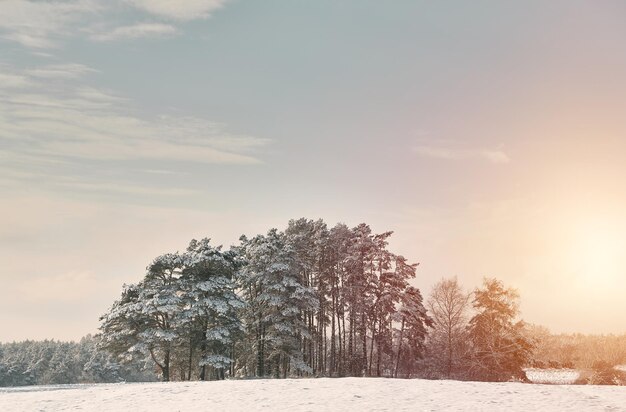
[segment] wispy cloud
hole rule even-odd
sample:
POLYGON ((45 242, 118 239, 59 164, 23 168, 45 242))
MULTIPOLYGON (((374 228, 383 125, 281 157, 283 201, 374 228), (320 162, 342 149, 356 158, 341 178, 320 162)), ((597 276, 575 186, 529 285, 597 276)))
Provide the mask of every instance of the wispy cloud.
POLYGON ((90 183, 78 181, 66 181, 57 183, 57 186, 74 189, 78 189, 82 191, 116 193, 124 195, 138 195, 161 196, 173 196, 178 197, 198 194, 198 190, 172 187, 156 187, 145 185, 135 185, 115 183, 99 182, 92 182, 90 183))
POLYGON ((90 34, 87 38, 97 41, 108 41, 173 36, 179 32, 179 27, 161 22, 139 22, 132 24, 121 25, 115 20, 130 6, 139 11, 140 19, 153 18, 164 19, 177 24, 193 20, 208 18, 218 9, 224 6, 227 0, 186 0, 182 1, 162 0, 113 0, 109 1, 87 0, 51 0, 47 1, 25 0, 1 0, 0 5, 0 39, 16 42, 27 48, 37 50, 60 47, 65 39, 90 34))
POLYGON ((62 67, 45 67, 24 71, 31 76, 22 76, 6 70, 4 75, 10 82, 0 82, 0 145, 1 169, 11 170, 13 174, 4 174, 5 180, 29 180, 33 173, 44 174, 52 183, 76 190, 177 196, 192 193, 187 190, 145 186, 110 181, 92 180, 67 181, 61 171, 71 169, 80 176, 83 169, 97 172, 94 162, 105 163, 101 172, 106 174, 111 162, 117 162, 116 167, 120 173, 137 177, 133 172, 139 163, 143 169, 168 171, 168 166, 178 168, 186 164, 214 164, 247 165, 261 163, 257 150, 268 144, 268 139, 229 133, 224 125, 196 117, 167 115, 148 117, 137 114, 130 100, 112 93, 84 85, 82 80, 69 75, 89 71, 85 66, 66 65, 62 67), (56 81, 51 84, 46 77, 54 77, 56 81), (62 165, 51 163, 51 159, 60 161, 62 165), (120 161, 131 166, 119 166, 120 161))
POLYGON ((95 34, 91 36, 92 39, 98 41, 116 41, 126 39, 165 37, 169 37, 177 34, 177 30, 173 25, 158 23, 139 23, 133 25, 117 27, 108 32, 95 34))
POLYGON ((1 4, 0 21, 0 37, 14 41, 28 48, 49 48, 57 46, 60 39, 71 34, 74 27, 81 22, 85 15, 96 12, 103 6, 94 0, 64 0, 42 1, 20 0, 3 0, 1 4))
POLYGON ((79 77, 87 73, 94 73, 98 71, 85 65, 73 63, 67 64, 60 64, 48 65, 32 69, 26 71, 26 74, 33 77, 48 79, 60 78, 63 79, 74 78, 79 77))
POLYGON ((188 0, 182 1, 160 0, 126 0, 138 8, 158 16, 176 20, 185 21, 207 18, 215 11, 223 6, 227 0, 188 0))
POLYGON ((496 164, 502 164, 511 162, 509 157, 503 150, 479 149, 468 149, 454 148, 439 146, 419 145, 412 148, 414 152, 421 156, 445 160, 479 159, 481 159, 496 164))
POLYGON ((33 84, 27 77, 17 74, 9 73, 4 73, 0 70, 0 84, 3 88, 7 89, 20 88, 24 88, 33 84))

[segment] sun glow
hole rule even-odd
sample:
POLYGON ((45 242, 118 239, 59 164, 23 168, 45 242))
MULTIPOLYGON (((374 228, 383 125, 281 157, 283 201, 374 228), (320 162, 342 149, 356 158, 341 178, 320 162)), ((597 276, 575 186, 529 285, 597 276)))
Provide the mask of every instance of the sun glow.
POLYGON ((572 258, 576 268, 576 272, 586 284, 610 286, 620 275, 625 273, 626 233, 620 229, 620 225, 607 219, 596 219, 587 219, 576 228, 573 239, 572 258))

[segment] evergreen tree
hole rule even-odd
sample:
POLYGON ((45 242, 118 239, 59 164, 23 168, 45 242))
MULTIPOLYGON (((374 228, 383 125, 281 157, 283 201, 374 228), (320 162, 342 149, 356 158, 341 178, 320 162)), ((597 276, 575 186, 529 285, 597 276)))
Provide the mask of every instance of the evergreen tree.
POLYGON ((192 240, 185 255, 186 263, 181 280, 183 292, 181 297, 185 302, 181 315, 183 327, 188 330, 189 348, 189 373, 187 378, 190 380, 194 346, 199 345, 200 351, 200 380, 206 379, 206 367, 212 368, 214 378, 224 379, 226 370, 232 373, 230 369, 234 361, 233 349, 235 341, 242 332, 242 326, 237 313, 243 306, 243 302, 235 292, 234 276, 236 269, 235 255, 231 252, 223 253, 220 247, 211 247, 209 238, 198 241, 192 240))
POLYGON ((329 274, 330 270, 327 257, 329 232, 327 226, 321 219, 316 221, 303 218, 296 220, 290 220, 285 232, 286 244, 294 251, 294 263, 300 283, 314 291, 318 301, 316 310, 305 310, 302 314, 302 319, 306 322, 309 338, 303 336, 301 344, 305 363, 309 366, 315 375, 325 375, 327 371, 327 344, 326 331, 329 318, 329 274))
POLYGON ((518 311, 518 294, 514 289, 506 288, 498 279, 484 279, 483 288, 474 292, 473 306, 477 313, 472 318, 469 323, 469 335, 472 346, 472 362, 470 371, 471 377, 481 380, 492 381, 504 381, 515 379, 527 380, 525 373, 522 368, 529 362, 532 351, 532 344, 525 336, 523 332, 524 325, 523 321, 515 322, 518 311))
POLYGON ((415 362, 423 357, 424 351, 424 343, 428 332, 428 328, 433 326, 434 322, 428 314, 423 304, 423 300, 420 290, 409 285, 404 291, 401 297, 401 306, 399 312, 401 326, 398 336, 396 359, 394 370, 394 377, 398 376, 401 359, 404 359, 405 370, 407 371, 407 377, 411 375, 415 367, 415 362))
POLYGON ((249 339, 253 339, 256 352, 256 376, 265 376, 273 371, 275 375, 284 377, 290 372, 313 372, 304 361, 301 344, 302 339, 310 339, 310 335, 302 316, 305 312, 317 309, 318 302, 313 289, 302 284, 296 267, 294 250, 287 244, 284 234, 272 228, 265 237, 260 235, 248 240, 243 237, 241 250, 246 261, 239 274, 243 294, 247 304, 244 314, 249 339))
POLYGON ((148 268, 146 276, 139 284, 130 286, 125 289, 120 300, 114 303, 110 311, 101 318, 102 324, 100 328, 103 336, 102 347, 117 355, 125 355, 134 353, 149 354, 151 358, 159 368, 163 381, 169 381, 171 358, 175 342, 179 339, 180 327, 180 316, 183 302, 179 293, 179 279, 183 270, 184 259, 177 254, 166 254, 156 258, 148 268))

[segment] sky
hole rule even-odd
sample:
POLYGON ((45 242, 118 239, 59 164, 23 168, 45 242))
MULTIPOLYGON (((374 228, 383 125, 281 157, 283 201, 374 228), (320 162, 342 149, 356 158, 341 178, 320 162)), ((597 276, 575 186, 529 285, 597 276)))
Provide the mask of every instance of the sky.
POLYGON ((97 332, 98 319, 121 293, 122 285, 140 281, 150 260, 163 253, 184 250, 191 239, 207 237, 226 247, 237 243, 240 234, 255 235, 299 217, 322 218, 330 225, 369 223, 375 232, 394 231, 389 248, 420 264, 414 284, 426 294, 439 279, 456 276, 467 291, 479 286, 484 277, 496 277, 520 292, 521 318, 557 332, 626 333, 626 42, 626 4, 619 1, 414 1, 140 0, 0 0, 0 341, 53 338, 66 340, 97 332))

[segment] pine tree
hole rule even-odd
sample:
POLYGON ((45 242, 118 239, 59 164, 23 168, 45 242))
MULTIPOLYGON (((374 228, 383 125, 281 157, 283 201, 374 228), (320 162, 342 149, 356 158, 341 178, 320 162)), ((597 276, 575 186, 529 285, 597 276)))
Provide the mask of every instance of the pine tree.
POLYGON ((400 299, 401 305, 398 313, 401 325, 398 335, 398 346, 393 376, 397 377, 401 358, 403 355, 407 366, 409 377, 413 371, 415 362, 422 358, 424 353, 424 344, 429 328, 433 326, 433 321, 423 304, 423 298, 419 289, 408 285, 403 292, 400 299))
POLYGON ((301 343, 305 362, 316 375, 325 375, 327 371, 327 359, 326 330, 329 318, 328 312, 329 308, 329 271, 327 255, 328 249, 328 229, 326 224, 321 220, 314 221, 309 219, 302 218, 297 220, 290 220, 285 235, 287 245, 294 251, 294 264, 301 284, 311 288, 315 291, 318 303, 316 311, 303 311, 302 316, 307 326, 309 338, 303 338, 301 343))
POLYGON ((234 276, 236 269, 235 253, 223 253, 220 247, 211 247, 209 238, 198 241, 192 240, 185 255, 186 267, 181 278, 182 298, 185 302, 180 318, 184 328, 188 330, 189 350, 189 369, 187 379, 190 379, 194 345, 200 347, 200 380, 206 379, 206 367, 213 369, 213 376, 218 379, 224 379, 226 370, 230 370, 234 360, 233 349, 235 341, 242 332, 242 326, 237 313, 243 306, 243 302, 235 292, 234 276))
POLYGON ((287 245, 285 235, 272 228, 265 237, 260 235, 248 240, 243 237, 241 249, 246 263, 238 274, 247 305, 244 313, 248 338, 254 340, 254 346, 257 355, 255 364, 256 376, 266 376, 273 371, 276 376, 285 376, 290 372, 301 371, 311 373, 312 369, 305 363, 300 341, 311 337, 301 314, 316 310, 318 302, 313 289, 302 284, 297 271, 293 249, 287 245))
POLYGON ((524 321, 514 322, 519 310, 517 302, 519 296, 514 289, 506 288, 498 279, 484 279, 483 288, 475 290, 473 304, 477 314, 469 321, 469 335, 472 346, 472 363, 470 373, 473 378, 489 381, 504 381, 512 379, 528 380, 522 368, 528 363, 532 352, 532 344, 523 334, 524 321))
POLYGON ((374 302, 373 290, 374 282, 372 278, 373 264, 373 255, 375 248, 373 237, 370 227, 365 224, 361 224, 351 230, 351 235, 347 250, 347 254, 344 262, 345 278, 344 287, 349 323, 347 351, 347 360, 349 364, 349 374, 353 376, 361 376, 367 372, 367 343, 368 313, 374 302))
POLYGON ((166 254, 156 258, 149 267, 145 277, 139 284, 130 286, 125 289, 120 300, 114 303, 110 311, 101 318, 102 323, 101 327, 103 339, 102 347, 118 355, 123 355, 138 352, 144 354, 148 354, 158 367, 161 373, 163 381, 170 381, 170 368, 175 342, 179 339, 180 327, 180 317, 183 302, 179 293, 179 279, 183 270, 184 260, 179 254, 166 254))

